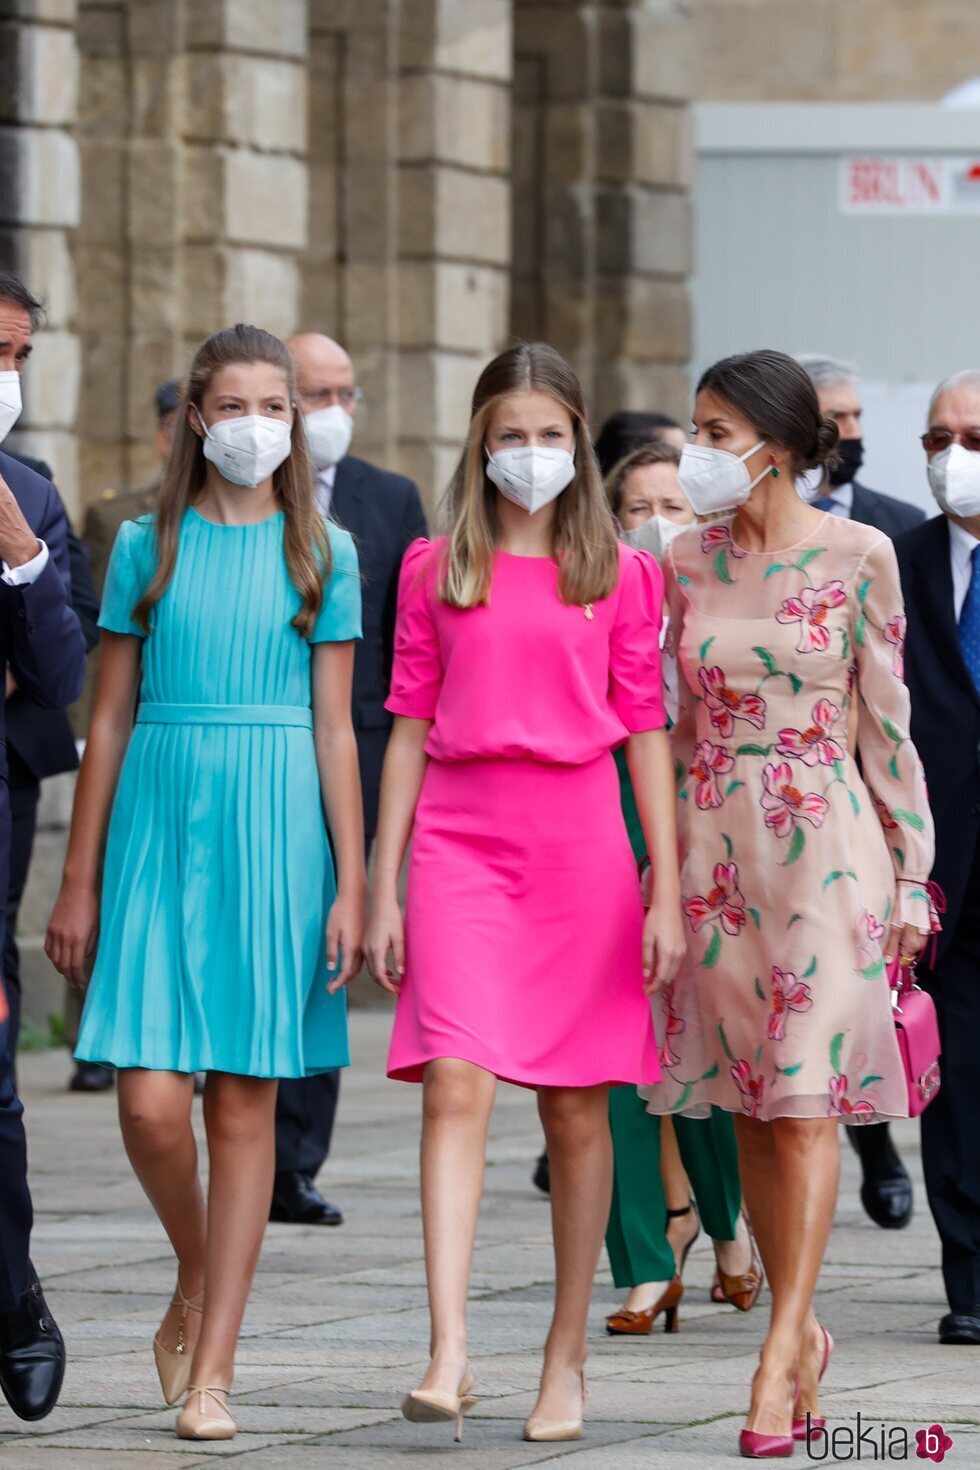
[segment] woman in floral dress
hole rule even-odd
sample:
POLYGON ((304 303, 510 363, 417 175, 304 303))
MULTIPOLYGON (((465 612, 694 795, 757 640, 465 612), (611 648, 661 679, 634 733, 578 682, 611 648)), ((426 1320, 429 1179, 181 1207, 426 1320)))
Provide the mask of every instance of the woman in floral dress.
POLYGON ((772 1315, 741 1446, 746 1455, 787 1455, 817 1409, 817 1382, 833 1344, 813 1316, 811 1302, 835 1209, 839 1168, 837 1124, 907 1116, 906 1086, 894 1032, 886 968, 890 956, 915 957, 936 920, 925 886, 933 858, 933 830, 920 763, 908 736, 909 699, 902 677, 903 603, 891 541, 872 528, 816 511, 796 495, 794 475, 827 459, 837 436, 802 369, 780 353, 760 352, 724 360, 706 372, 697 392, 694 441, 682 458, 681 482, 699 513, 734 509, 734 515, 676 537, 663 560, 670 608, 670 642, 679 662, 680 709, 674 744, 680 787, 683 900, 689 931, 689 962, 657 1000, 666 1076, 646 1093, 651 1111, 704 1116, 712 1104, 735 1112, 744 1192, 772 1289, 772 1315))

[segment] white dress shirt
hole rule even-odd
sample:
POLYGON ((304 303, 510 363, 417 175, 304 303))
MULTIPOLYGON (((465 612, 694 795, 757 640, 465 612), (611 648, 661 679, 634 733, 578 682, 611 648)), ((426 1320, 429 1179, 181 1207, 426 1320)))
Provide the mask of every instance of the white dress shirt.
POLYGON ((11 568, 6 561, 1 562, 2 570, 0 575, 5 583, 11 586, 23 586, 30 585, 35 582, 44 570, 49 559, 49 551, 45 542, 38 540, 39 550, 33 558, 19 566, 11 568))
POLYGON ((980 543, 976 538, 955 522, 948 520, 949 531, 955 619, 959 622, 963 606, 973 575, 973 553, 980 543))
POLYGON ((827 513, 844 518, 851 518, 853 506, 853 483, 836 486, 826 485, 817 499, 825 499, 831 502, 827 509, 827 513))
POLYGON ((321 517, 329 518, 337 467, 335 465, 315 472, 314 487, 316 505, 321 517))

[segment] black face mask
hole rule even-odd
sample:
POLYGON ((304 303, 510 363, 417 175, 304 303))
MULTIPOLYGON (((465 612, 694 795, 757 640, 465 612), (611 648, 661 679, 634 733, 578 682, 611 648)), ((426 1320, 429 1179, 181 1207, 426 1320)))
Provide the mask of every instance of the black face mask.
POLYGON ((828 467, 828 482, 835 487, 851 483, 859 472, 863 462, 863 439, 840 439, 835 449, 838 462, 828 467))

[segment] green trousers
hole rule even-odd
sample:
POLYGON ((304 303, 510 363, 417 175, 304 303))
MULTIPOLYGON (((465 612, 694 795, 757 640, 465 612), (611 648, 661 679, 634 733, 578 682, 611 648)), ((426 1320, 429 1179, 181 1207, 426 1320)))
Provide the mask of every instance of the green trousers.
MULTIPOLYGON (((675 1257, 666 1236, 667 1209, 660 1169, 660 1117, 648 1113, 634 1086, 610 1089, 610 1119, 614 1151, 614 1184, 606 1244, 616 1288, 629 1288, 645 1282, 669 1280, 675 1273, 675 1257)), ((733 1124, 729 1113, 713 1108, 710 1119, 672 1118, 680 1153, 691 1184, 703 1226, 712 1239, 734 1240, 741 1201, 741 1192, 733 1124)))

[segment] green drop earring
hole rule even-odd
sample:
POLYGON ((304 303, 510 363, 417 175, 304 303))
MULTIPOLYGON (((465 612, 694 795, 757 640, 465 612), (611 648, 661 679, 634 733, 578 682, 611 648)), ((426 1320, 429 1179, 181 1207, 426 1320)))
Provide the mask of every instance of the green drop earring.
POLYGON ((771 459, 771 474, 773 478, 779 478, 779 470, 775 463, 774 459, 771 459))

